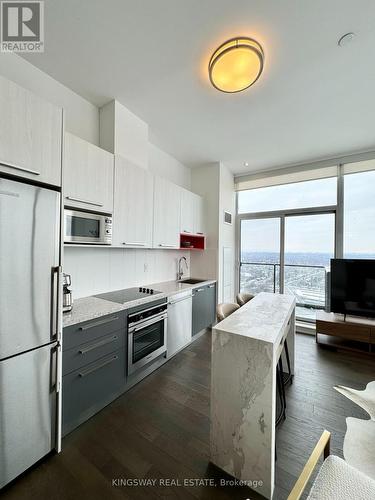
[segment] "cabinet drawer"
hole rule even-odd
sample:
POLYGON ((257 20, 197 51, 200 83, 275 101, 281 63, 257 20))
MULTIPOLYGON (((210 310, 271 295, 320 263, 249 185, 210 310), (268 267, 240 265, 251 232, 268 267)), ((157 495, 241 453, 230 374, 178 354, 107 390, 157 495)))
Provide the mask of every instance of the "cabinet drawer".
POLYGON ((334 323, 322 321, 317 320, 316 325, 316 330, 318 334, 320 333, 344 338, 354 340, 366 342, 370 342, 370 328, 362 325, 350 323, 334 323))
POLYGON ((64 351, 99 338, 108 334, 121 330, 125 330, 125 315, 123 311, 98 318, 64 328, 63 333, 63 349, 64 351))
POLYGON ((62 382, 63 386, 62 391, 63 407, 63 434, 66 434, 88 419, 120 395, 123 391, 125 387, 125 350, 121 349, 103 357, 92 363, 63 377, 62 382))
POLYGON ((62 365, 63 375, 67 374, 97 360, 98 359, 111 353, 119 349, 124 346, 124 330, 119 330, 108 335, 88 342, 64 351, 63 356, 62 365))

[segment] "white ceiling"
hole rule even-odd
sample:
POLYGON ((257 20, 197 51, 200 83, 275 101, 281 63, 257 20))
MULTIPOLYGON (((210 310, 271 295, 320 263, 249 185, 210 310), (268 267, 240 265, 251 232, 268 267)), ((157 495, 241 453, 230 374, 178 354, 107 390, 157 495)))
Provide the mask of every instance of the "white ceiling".
POLYGON ((191 167, 210 161, 223 161, 237 174, 375 148, 375 22, 375 2, 370 0, 71 0, 46 0, 46 50, 44 54, 26 54, 26 59, 100 107, 114 97, 149 124, 152 141, 191 167), (252 36, 262 44, 266 58, 264 72, 256 84, 245 92, 237 94, 220 93, 210 86, 207 76, 207 64, 211 53, 220 43, 236 35, 252 36), (340 36, 351 31, 358 34, 353 42, 342 49, 336 44, 340 36))

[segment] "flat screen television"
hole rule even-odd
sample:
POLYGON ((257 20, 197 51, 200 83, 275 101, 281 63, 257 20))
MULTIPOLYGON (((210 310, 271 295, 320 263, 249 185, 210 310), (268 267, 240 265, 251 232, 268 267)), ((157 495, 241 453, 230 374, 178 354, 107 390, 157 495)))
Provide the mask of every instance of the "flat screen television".
POLYGON ((375 317, 375 260, 355 259, 331 259, 331 312, 368 317, 375 317))

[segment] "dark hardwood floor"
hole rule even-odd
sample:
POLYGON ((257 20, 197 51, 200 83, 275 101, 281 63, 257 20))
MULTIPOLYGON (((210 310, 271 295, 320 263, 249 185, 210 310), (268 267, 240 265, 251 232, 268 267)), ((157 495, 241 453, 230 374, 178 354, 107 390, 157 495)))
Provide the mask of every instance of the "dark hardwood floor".
MULTIPOLYGON (((6 499, 41 499, 62 500, 86 498, 95 499, 230 499, 256 499, 256 494, 244 487, 232 487, 166 484, 167 479, 183 483, 184 479, 212 479, 219 484, 221 473, 209 464, 209 428, 210 334, 206 334, 157 371, 106 408, 63 440, 63 453, 48 457, 1 492, 6 499), (154 487, 117 485, 120 479, 154 479, 158 484, 154 487)), ((324 428, 332 432, 332 452, 341 456, 346 416, 368 418, 365 412, 332 389, 334 383, 360 388, 375 378, 375 358, 346 352, 335 352, 317 347, 313 337, 298 334, 296 346, 296 373, 293 385, 287 388, 287 419, 277 430, 276 499, 285 499, 324 428)))

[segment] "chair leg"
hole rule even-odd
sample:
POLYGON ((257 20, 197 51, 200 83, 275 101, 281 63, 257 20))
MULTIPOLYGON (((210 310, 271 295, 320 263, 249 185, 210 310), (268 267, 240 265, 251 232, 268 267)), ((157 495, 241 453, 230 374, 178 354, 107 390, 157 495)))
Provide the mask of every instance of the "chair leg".
POLYGON ((277 393, 280 399, 281 409, 279 415, 276 416, 276 427, 286 418, 285 413, 285 392, 283 396, 283 393, 284 389, 283 385, 282 376, 280 372, 280 367, 279 362, 276 368, 276 383, 277 393))
POLYGON ((286 400, 285 387, 284 378, 283 365, 282 358, 280 355, 279 362, 279 370, 281 382, 281 392, 284 404, 284 420, 285 418, 286 400))
POLYGON ((289 353, 287 341, 285 339, 284 346, 287 364, 288 371, 288 375, 284 383, 287 384, 290 382, 291 384, 293 381, 293 376, 291 372, 291 368, 290 361, 289 353))

